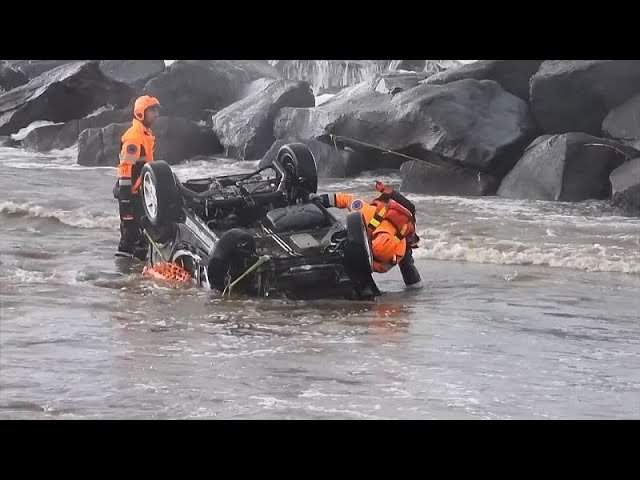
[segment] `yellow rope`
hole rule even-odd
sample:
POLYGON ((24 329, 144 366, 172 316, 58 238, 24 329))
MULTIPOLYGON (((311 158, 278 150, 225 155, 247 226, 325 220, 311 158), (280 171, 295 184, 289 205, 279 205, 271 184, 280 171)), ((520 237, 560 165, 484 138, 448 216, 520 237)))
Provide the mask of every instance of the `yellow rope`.
POLYGON ((226 286, 223 292, 223 297, 228 292, 228 296, 230 298, 233 287, 247 275, 259 267, 264 263, 271 259, 268 255, 263 255, 250 267, 240 276, 234 281, 226 286))
POLYGON ((147 239, 156 251, 162 260, 163 262, 168 263, 157 245, 150 236, 146 230, 147 229, 143 229, 143 232, 147 239))

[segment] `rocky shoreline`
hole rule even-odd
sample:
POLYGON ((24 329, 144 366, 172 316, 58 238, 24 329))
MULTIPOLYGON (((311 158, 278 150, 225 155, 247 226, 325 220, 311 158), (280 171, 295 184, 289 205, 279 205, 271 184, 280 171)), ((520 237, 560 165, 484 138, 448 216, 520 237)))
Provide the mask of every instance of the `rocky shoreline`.
POLYGON ((266 163, 281 144, 293 141, 305 142, 315 154, 320 176, 344 177, 357 175, 365 170, 399 169, 404 192, 469 196, 496 195, 509 198, 572 201, 608 198, 620 214, 640 216, 640 60, 486 60, 464 65, 451 61, 413 60, 329 61, 178 60, 166 67, 163 61, 0 60, 0 132, 6 146, 45 152, 77 145, 79 165, 116 165, 120 134, 129 126, 133 101, 142 92, 159 97, 163 114, 154 131, 158 140, 156 158, 175 164, 196 156, 223 155, 266 163), (36 122, 50 122, 18 138, 15 134, 36 122), (316 107, 316 95, 336 95, 316 107))

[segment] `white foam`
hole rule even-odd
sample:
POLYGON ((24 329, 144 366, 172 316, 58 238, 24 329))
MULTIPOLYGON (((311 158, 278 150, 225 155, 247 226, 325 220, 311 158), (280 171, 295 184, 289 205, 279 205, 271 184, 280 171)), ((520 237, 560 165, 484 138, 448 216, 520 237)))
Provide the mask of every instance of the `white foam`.
POLYGON ((35 284, 52 283, 52 280, 59 284, 60 282, 67 284, 72 285, 77 283, 78 270, 71 270, 60 272, 56 271, 50 272, 33 271, 27 270, 17 267, 13 267, 12 269, 5 273, 0 277, 7 280, 17 280, 21 283, 35 284))
POLYGON ((529 244, 521 242, 474 236, 461 239, 439 230, 431 229, 418 232, 421 237, 420 248, 414 251, 414 257, 419 258, 510 265, 542 265, 575 269, 593 272, 597 271, 604 272, 640 273, 640 255, 636 252, 620 255, 618 249, 597 244, 573 245, 554 243, 545 243, 529 244))
POLYGON ((350 189, 365 189, 370 192, 370 197, 374 197, 378 195, 374 188, 376 179, 388 185, 393 185, 398 184, 401 180, 400 173, 385 172, 384 174, 374 171, 362 171, 358 177, 348 178, 341 178, 321 180, 323 184, 321 187, 322 191, 339 190, 338 191, 350 189))
POLYGON ((112 105, 106 105, 108 106, 104 106, 100 107, 89 114, 84 118, 94 117, 104 112, 108 111, 112 111, 115 107, 112 105))
POLYGON ((335 94, 323 94, 318 96, 317 95, 315 105, 316 107, 321 105, 325 103, 331 99, 335 97, 335 94))
POLYGON ((47 152, 35 152, 23 149, 19 149, 7 147, 0 147, 0 162, 3 166, 7 166, 13 168, 33 170, 54 169, 68 170, 71 169, 94 169, 97 167, 86 167, 77 164, 78 147, 77 143, 72 146, 64 149, 54 150, 47 152))
POLYGON ((50 121, 43 120, 39 120, 31 123, 30 125, 19 130, 18 132, 11 135, 10 138, 17 141, 22 140, 32 131, 38 128, 46 126, 55 125, 62 125, 62 122, 58 122, 58 123, 50 121))
POLYGON ((409 197, 412 201, 444 206, 467 213, 472 212, 478 216, 484 215, 488 218, 507 217, 511 220, 524 223, 541 224, 552 226, 565 226, 569 223, 575 226, 596 228, 603 225, 610 227, 631 226, 640 227, 640 219, 614 215, 609 213, 610 205, 608 201, 593 200, 580 202, 557 202, 537 200, 521 200, 496 197, 473 197, 433 196, 417 194, 410 194, 409 197))
POLYGON ((48 218, 55 219, 64 224, 74 227, 91 229, 94 228, 100 228, 113 230, 119 228, 119 219, 117 215, 94 214, 83 209, 79 209, 71 211, 52 209, 30 203, 19 204, 12 201, 0 202, 0 213, 25 216, 35 218, 48 218))

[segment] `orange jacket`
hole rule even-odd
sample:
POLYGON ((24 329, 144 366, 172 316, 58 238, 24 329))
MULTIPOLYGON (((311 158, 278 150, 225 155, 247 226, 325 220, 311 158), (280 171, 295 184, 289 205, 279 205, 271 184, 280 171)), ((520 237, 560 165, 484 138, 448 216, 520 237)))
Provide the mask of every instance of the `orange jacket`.
POLYGON ((125 132, 121 138, 121 149, 119 157, 118 176, 120 186, 131 185, 132 193, 136 194, 140 187, 141 179, 139 175, 132 186, 132 174, 134 166, 137 162, 152 162, 155 142, 155 138, 151 129, 146 127, 138 119, 133 119, 131 127, 125 132))
POLYGON ((330 204, 332 199, 333 206, 340 208, 345 208, 352 212, 359 211, 363 214, 364 220, 367 227, 367 232, 372 242, 372 251, 374 259, 374 271, 381 273, 386 272, 402 260, 406 253, 407 243, 406 239, 402 235, 398 235, 398 230, 387 218, 380 221, 377 220, 375 215, 378 211, 378 207, 361 199, 356 197, 352 194, 341 193, 337 193, 333 196, 330 196, 330 204))

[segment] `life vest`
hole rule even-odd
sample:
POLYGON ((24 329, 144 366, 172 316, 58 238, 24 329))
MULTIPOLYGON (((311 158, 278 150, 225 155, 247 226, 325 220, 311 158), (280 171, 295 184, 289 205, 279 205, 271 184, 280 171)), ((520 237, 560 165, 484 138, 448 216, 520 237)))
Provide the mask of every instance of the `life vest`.
POLYGON ((374 236, 377 230, 383 222, 389 222, 393 227, 393 239, 396 243, 396 248, 397 254, 393 255, 392 261, 386 262, 381 262, 374 259, 374 271, 381 273, 385 273, 402 260, 405 254, 407 248, 416 248, 418 238, 415 232, 415 206, 407 199, 399 193, 385 186, 380 182, 376 182, 376 189, 381 192, 380 196, 372 201, 372 205, 376 206, 376 210, 366 226, 371 230, 371 235, 374 236))
POLYGON ((396 229, 395 236, 399 242, 407 237, 411 238, 415 237, 415 206, 413 212, 408 208, 402 204, 407 202, 412 206, 414 205, 405 198, 405 197, 390 188, 384 186, 382 182, 376 181, 376 188, 382 194, 371 203, 376 206, 376 211, 367 226, 374 231, 381 224, 383 220, 388 220, 396 229), (407 201, 401 203, 403 199, 407 201))

